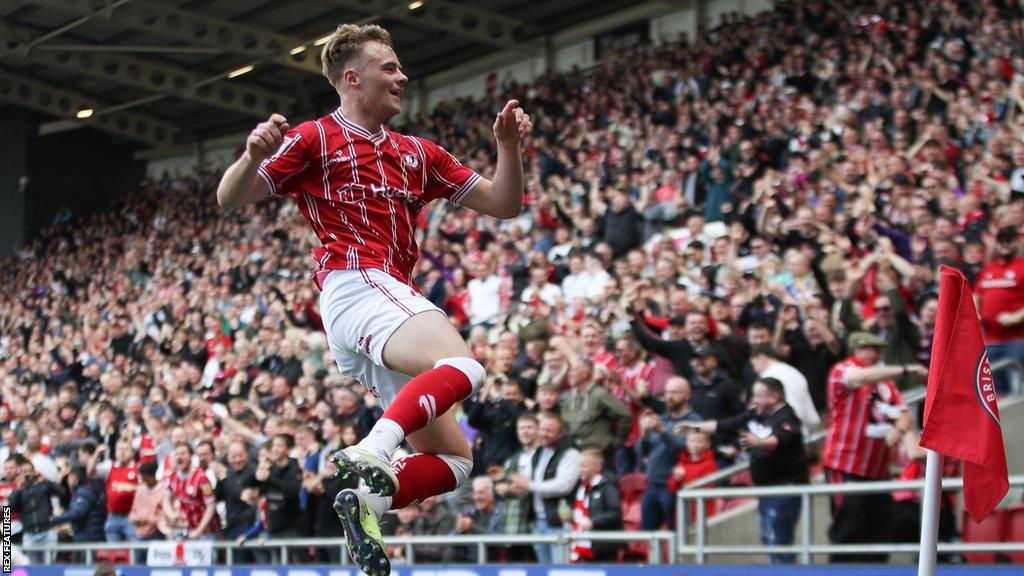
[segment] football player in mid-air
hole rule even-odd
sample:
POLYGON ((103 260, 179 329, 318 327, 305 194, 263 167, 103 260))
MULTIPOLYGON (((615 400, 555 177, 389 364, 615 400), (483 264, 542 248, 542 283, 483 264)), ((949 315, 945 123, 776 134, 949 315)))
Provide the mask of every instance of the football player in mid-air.
POLYGON ((452 490, 469 479, 473 454, 452 413, 452 406, 480 388, 486 373, 444 313, 416 291, 409 277, 419 255, 414 231, 419 213, 432 201, 440 198, 497 218, 517 217, 522 210, 524 179, 520 143, 532 130, 531 118, 511 99, 497 115, 493 128, 498 151, 493 180, 483 178, 439 146, 421 138, 389 131, 384 123, 401 112, 401 99, 407 79, 387 31, 378 26, 340 25, 322 49, 323 72, 340 96, 340 106, 327 116, 291 128, 284 117, 276 113, 249 134, 243 155, 227 169, 217 190, 218 203, 226 209, 256 202, 272 194, 291 196, 321 242, 313 251, 317 267, 312 277, 321 290, 320 305, 329 344, 340 370, 377 394, 386 411, 363 441, 332 456, 342 475, 360 477, 359 488, 340 491, 335 504, 353 560, 368 576, 389 575, 390 565, 377 520, 385 512, 452 490), (391 456, 405 439, 418 452, 392 463, 391 456))

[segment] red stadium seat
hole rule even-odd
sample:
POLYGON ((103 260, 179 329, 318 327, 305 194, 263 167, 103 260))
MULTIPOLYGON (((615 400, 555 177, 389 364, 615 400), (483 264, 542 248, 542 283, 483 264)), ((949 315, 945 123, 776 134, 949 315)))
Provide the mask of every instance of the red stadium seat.
MULTIPOLYGON (((1005 533, 1006 517, 1006 510, 996 508, 989 517, 979 524, 974 522, 965 512, 964 516, 962 540, 965 543, 992 543, 1002 541, 1005 533)), ((968 563, 975 564, 993 564, 996 560, 996 552, 963 552, 963 556, 968 563)))
POLYGON ((112 564, 130 564, 130 550, 118 550, 100 550, 95 552, 95 560, 97 563, 102 562, 108 562, 112 564))
POLYGON ((640 529, 642 514, 642 508, 639 500, 634 500, 627 503, 624 501, 623 508, 623 523, 625 531, 635 531, 640 529))
MULTIPOLYGON (((642 473, 624 475, 620 480, 620 491, 622 495, 622 507, 623 529, 627 531, 639 531, 641 527, 642 515, 642 509, 641 502, 643 493, 646 488, 646 475, 642 473)), ((625 548, 620 550, 618 557, 618 562, 639 563, 647 561, 649 551, 647 542, 630 542, 625 548)))
POLYGON ((623 503, 633 500, 639 500, 647 486, 647 477, 645 473, 630 473, 622 476, 619 481, 619 486, 623 503))
MULTIPOLYGON (((1004 535, 1002 540, 1008 542, 1024 542, 1024 504, 1016 504, 1006 508, 1006 518, 1004 528, 1004 535)), ((1014 564, 1024 564, 1024 552, 1011 552, 1006 554, 1014 564)))

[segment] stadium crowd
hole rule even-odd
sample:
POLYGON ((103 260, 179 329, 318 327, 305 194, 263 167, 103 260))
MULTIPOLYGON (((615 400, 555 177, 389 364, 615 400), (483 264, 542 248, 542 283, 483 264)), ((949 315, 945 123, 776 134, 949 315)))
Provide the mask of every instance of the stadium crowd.
MULTIPOLYGON (((499 222, 440 202, 423 211, 416 283, 428 298, 446 310, 489 371, 484 389, 457 408, 476 463, 471 487, 389 514, 390 534, 511 534, 672 527, 678 488, 737 461, 750 460, 754 484, 800 484, 822 469, 828 482, 920 476, 922 455, 901 391, 921 383, 930 358, 939 265, 962 269, 976 289, 991 360, 1024 358, 1024 139, 1024 31, 1020 6, 1010 2, 785 0, 758 17, 726 16, 721 26, 689 38, 616 52, 590 71, 546 74, 527 86, 506 79, 486 99, 457 99, 395 128, 437 141, 475 170, 489 165, 490 120, 507 97, 517 97, 534 119, 535 134, 527 145, 527 206, 520 218, 499 222), (804 438, 818 428, 828 431, 823 452, 804 450, 804 438)), ((226 539, 239 543, 235 561, 267 562, 270 552, 243 547, 253 539, 340 535, 332 498, 342 486, 326 457, 362 437, 382 411, 375 397, 335 368, 322 330, 315 287, 309 279, 311 236, 293 204, 274 199, 236 212, 220 213, 213 196, 219 172, 153 179, 108 211, 45 228, 2 267, 0 318, 0 498, 14 507, 26 546, 71 540, 226 539)), ((916 536, 916 493, 849 498, 833 509, 832 541, 869 543, 916 536)), ((579 539, 567 560, 557 547, 493 547, 491 560, 615 561, 618 548, 579 539)), ((764 498, 760 503, 762 542, 790 543, 800 501, 764 498)), ((416 562, 478 561, 476 547, 420 546, 414 550, 416 562)), ((296 550, 291 561, 337 561, 338 549, 296 550)))

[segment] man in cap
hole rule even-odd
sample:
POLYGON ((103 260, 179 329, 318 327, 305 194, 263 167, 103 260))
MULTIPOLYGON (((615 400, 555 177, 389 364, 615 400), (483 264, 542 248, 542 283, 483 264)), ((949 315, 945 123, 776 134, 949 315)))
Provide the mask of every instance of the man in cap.
MULTIPOLYGON (((823 460, 827 480, 832 483, 881 480, 889 477, 890 450, 911 426, 912 422, 894 381, 898 377, 914 376, 923 379, 927 376, 927 369, 919 364, 887 366, 879 363, 886 344, 881 338, 866 332, 855 332, 849 336, 850 356, 836 364, 830 372, 827 390, 830 426, 825 445, 823 460)), ((830 540, 834 543, 879 543, 888 541, 887 527, 890 521, 892 502, 891 494, 835 495, 831 502, 833 522, 829 530, 830 540)), ((864 554, 860 555, 837 555, 830 558, 834 562, 886 562, 887 555, 864 554)))
MULTIPOLYGON (((1020 235, 1013 226, 1005 226, 998 231, 993 259, 979 272, 975 287, 975 295, 978 300, 982 326, 990 362, 994 363, 1003 358, 1024 359, 1024 256, 1019 255, 1020 235)), ((1004 395, 1009 391, 1009 382, 1002 371, 994 373, 997 392, 1004 395)))
MULTIPOLYGON (((744 391, 719 367, 719 361, 712 346, 704 345, 694 348, 690 364, 694 377, 690 379, 691 389, 690 404, 693 410, 703 418, 711 420, 723 420, 737 415, 746 411, 744 391)), ((726 431, 720 431, 713 434, 712 439, 717 464, 720 468, 731 464, 736 455, 736 434, 726 431)))

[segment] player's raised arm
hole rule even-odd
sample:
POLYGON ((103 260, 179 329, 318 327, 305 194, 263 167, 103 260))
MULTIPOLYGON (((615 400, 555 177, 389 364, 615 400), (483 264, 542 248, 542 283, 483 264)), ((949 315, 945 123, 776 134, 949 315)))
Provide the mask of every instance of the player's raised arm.
POLYGON ((524 185, 524 178, 520 143, 532 130, 532 123, 529 116, 518 105, 518 100, 510 100, 497 116, 493 129, 497 144, 498 155, 497 164, 493 181, 482 179, 461 203, 467 207, 496 218, 514 218, 522 212, 524 185))
POLYGON ((234 208, 257 202, 272 192, 265 180, 257 177, 257 170, 261 162, 276 152, 289 128, 286 118, 279 114, 272 114, 268 120, 257 125, 247 138, 245 152, 225 171, 217 190, 218 204, 224 209, 234 208))

